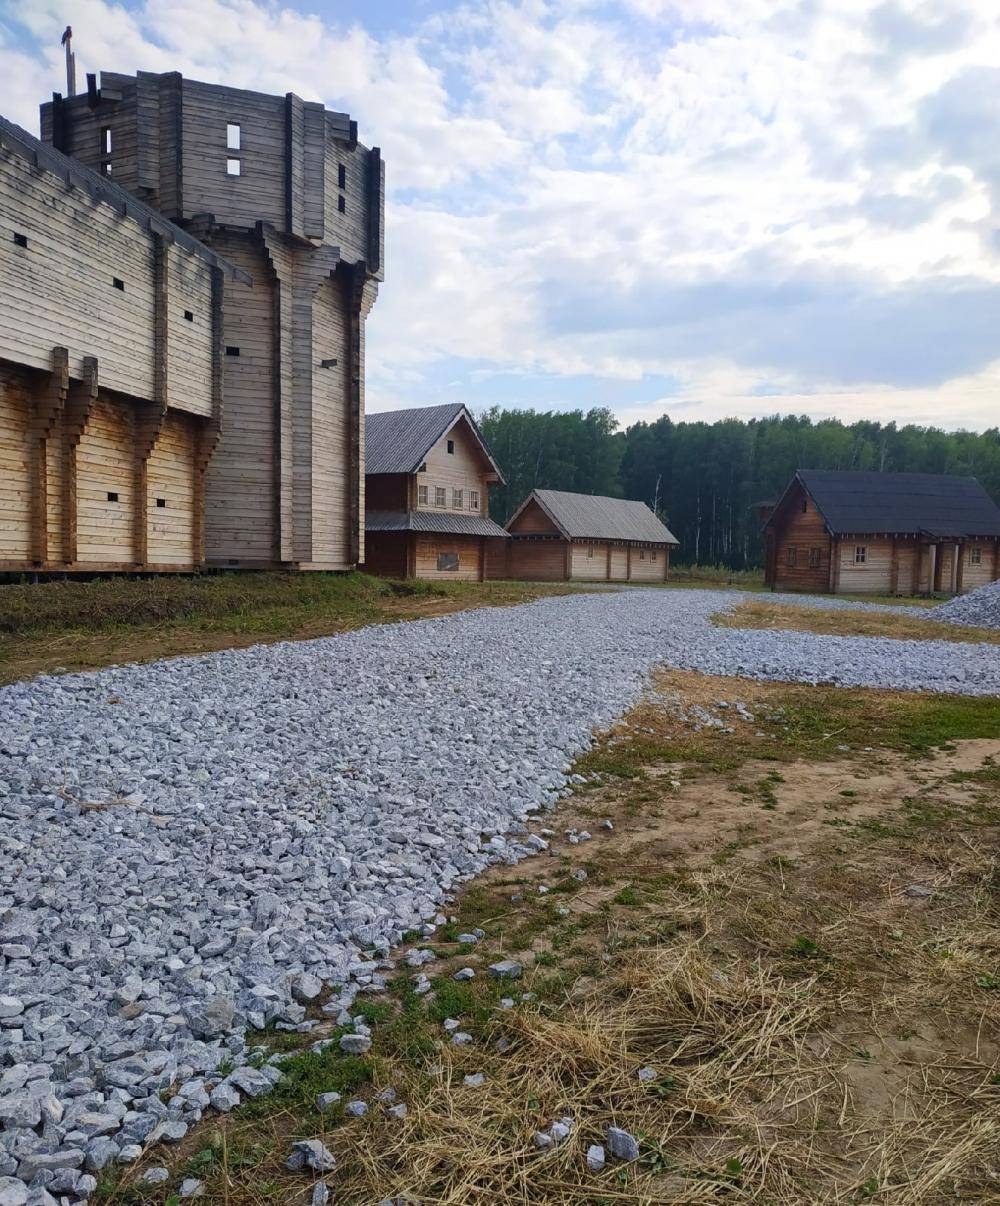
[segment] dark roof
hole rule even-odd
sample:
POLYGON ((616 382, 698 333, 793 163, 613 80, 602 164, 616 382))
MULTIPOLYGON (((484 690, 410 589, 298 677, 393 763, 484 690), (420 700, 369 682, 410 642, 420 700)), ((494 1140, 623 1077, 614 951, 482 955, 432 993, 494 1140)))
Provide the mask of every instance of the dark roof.
POLYGON ((233 265, 109 178, 101 175, 75 159, 46 144, 19 126, 0 116, 0 145, 38 168, 57 176, 67 185, 81 189, 93 199, 107 203, 121 215, 130 217, 145 229, 155 233, 248 284, 253 280, 247 273, 233 265))
POLYGON ((443 512, 367 511, 365 521, 366 531, 375 532, 400 531, 433 532, 452 534, 508 538, 509 534, 492 520, 477 515, 443 512))
POLYGON ((463 404, 458 403, 367 414, 366 419, 365 446, 365 475, 415 473, 433 447, 461 418, 465 418, 501 483, 505 480, 486 441, 471 414, 463 404))
POLYGON ((543 489, 535 489, 515 515, 515 518, 533 498, 567 539, 621 540, 676 545, 680 543, 660 521, 645 503, 638 501, 543 489))
POLYGON ((832 534, 867 533, 925 534, 939 539, 978 536, 1000 536, 1000 510, 975 477, 916 473, 889 473, 850 471, 800 470, 796 476, 812 498, 832 534))

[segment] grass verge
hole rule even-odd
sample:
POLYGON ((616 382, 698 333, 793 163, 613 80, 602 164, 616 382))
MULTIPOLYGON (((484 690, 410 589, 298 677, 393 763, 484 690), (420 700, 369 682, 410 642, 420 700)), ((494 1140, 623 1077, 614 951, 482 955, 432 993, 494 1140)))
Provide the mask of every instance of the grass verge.
POLYGON ((513 582, 449 583, 416 581, 392 582, 361 574, 290 574, 261 572, 140 579, 126 577, 0 586, 0 684, 58 670, 72 671, 284 640, 315 638, 374 623, 426 617, 477 606, 506 606, 577 589, 566 583, 538 584, 513 582))
MULTIPOLYGON (((295 1056, 288 1086, 224 1118, 209 1117, 176 1152, 153 1152, 144 1163, 169 1162, 174 1187, 185 1174, 204 1178, 206 1203, 308 1203, 312 1183, 282 1168, 292 1139, 319 1136, 339 1160, 327 1179, 337 1202, 525 1203, 878 1202, 904 1206, 958 1200, 993 1200, 1000 1181, 1000 912, 996 850, 1000 832, 1000 706, 995 701, 752 683, 673 672, 659 676, 656 695, 612 730, 578 765, 587 780, 546 822, 554 831, 550 853, 511 868, 495 867, 461 892, 448 923, 434 935, 433 993, 420 998, 402 965, 385 995, 357 1005, 374 1023, 374 1046, 364 1061, 306 1051, 295 1056), (583 1156, 611 1124, 626 1128, 639 1140, 639 1158, 590 1172, 583 1156), (369 1100, 369 1115, 357 1120, 315 1113, 312 1093, 342 1087, 369 1100), (566 1114, 575 1123, 567 1140, 541 1151, 532 1136, 566 1114), (512 956, 525 966, 520 981, 499 983, 485 973, 490 962, 512 956), (389 1086, 409 1105, 405 1120, 387 1117, 377 1094, 389 1086), (454 1017, 473 1042, 455 1047, 441 1025, 454 1017), (487 936, 471 950, 455 939, 479 925, 487 936), (711 729, 691 711, 694 703, 726 723, 711 729), (451 976, 462 965, 476 968, 475 979, 459 984, 451 976), (570 842, 585 828, 593 839, 570 842)), ((162 1204, 171 1191, 142 1189, 135 1170, 104 1182, 99 1201, 162 1204)))
POLYGON ((940 640, 964 643, 1000 644, 1000 631, 940 622, 917 614, 912 616, 899 614, 792 606, 755 598, 741 603, 732 610, 721 613, 714 618, 714 624, 722 627, 800 631, 831 635, 852 636, 870 636, 912 640, 940 640))

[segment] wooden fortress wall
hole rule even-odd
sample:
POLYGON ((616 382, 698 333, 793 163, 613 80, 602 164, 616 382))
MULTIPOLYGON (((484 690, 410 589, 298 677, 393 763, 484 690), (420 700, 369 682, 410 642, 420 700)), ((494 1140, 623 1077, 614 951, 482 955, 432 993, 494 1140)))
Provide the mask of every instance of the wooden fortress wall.
POLYGON ((251 275, 252 286, 234 278, 225 281, 222 436, 207 473, 206 552, 208 565, 249 568, 282 565, 306 569, 348 569, 364 560, 364 326, 384 270, 384 168, 378 149, 361 146, 351 118, 290 94, 277 96, 186 80, 178 73, 104 74, 91 93, 42 105, 42 137, 97 170, 104 171, 251 275))
POLYGON ((216 439, 221 399, 221 268, 158 233, 6 147, 0 153, 0 433, 0 570, 190 570, 203 562, 203 490, 205 469, 216 439))

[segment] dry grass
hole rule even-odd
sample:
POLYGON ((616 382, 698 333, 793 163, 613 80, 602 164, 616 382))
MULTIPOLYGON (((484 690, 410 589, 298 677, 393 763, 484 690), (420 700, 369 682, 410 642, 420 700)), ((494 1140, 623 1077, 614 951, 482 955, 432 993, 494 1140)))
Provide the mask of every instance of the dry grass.
POLYGON ((368 624, 423 618, 479 606, 505 606, 578 589, 571 584, 392 582, 360 574, 231 573, 200 576, 165 576, 143 579, 124 576, 86 581, 57 581, 28 585, 0 585, 0 685, 44 673, 93 669, 112 664, 142 662, 284 640, 310 639, 339 633, 368 624))
POLYGON ((1000 632, 988 629, 949 624, 916 615, 841 610, 783 605, 754 597, 730 611, 721 613, 714 618, 715 624, 722 627, 802 631, 829 635, 852 636, 871 636, 913 640, 939 640, 969 643, 1000 644, 1000 632))
MULTIPOLYGON (((292 1138, 322 1137, 339 1164, 327 1179, 338 1202, 364 1205, 399 1196, 416 1203, 756 1203, 874 1202, 905 1206, 1000 1199, 1000 873, 1000 709, 996 702, 801 688, 671 673, 659 679, 660 695, 624 721, 583 765, 595 777, 549 824, 591 828, 596 838, 581 846, 555 840, 555 856, 491 870, 460 895, 452 924, 436 936, 435 993, 419 999, 402 973, 382 1000, 361 1005, 376 1023, 370 1059, 301 1056, 291 1086, 196 1131, 170 1161, 176 1174, 204 1176, 207 1202, 246 1206, 308 1203, 310 1182, 282 1170, 292 1138), (756 713, 734 733, 694 732, 677 714, 677 700, 741 700, 756 713), (640 1160, 589 1173, 583 1155, 613 1124, 639 1138, 640 1160), (362 1121, 315 1114, 310 1099, 321 1087, 357 1092, 373 1106, 362 1121), (536 1149, 531 1136, 564 1114, 575 1119, 570 1139, 548 1152, 536 1149), (489 980, 485 965, 513 955, 527 968, 516 988, 489 980), (389 1120, 374 1098, 388 1084, 410 1105, 404 1121, 389 1120), (447 1044, 440 1021, 457 1017, 476 1040, 467 1048, 447 1044), (488 935, 474 951, 456 947, 455 935, 480 924, 488 935), (450 972, 466 964, 481 970, 469 985, 455 985, 450 972), (500 1010, 498 997, 524 991, 536 999, 500 1010), (488 1077, 478 1090, 462 1082, 473 1071, 488 1077), (931 897, 907 896, 913 882, 928 886, 931 897), (832 766, 828 798, 815 793, 832 766), (589 875, 581 884, 567 873, 582 865, 589 875), (636 1075, 645 1064, 656 1070, 648 1084, 636 1075)), ((102 1202, 164 1202, 128 1175, 103 1187, 102 1202)))

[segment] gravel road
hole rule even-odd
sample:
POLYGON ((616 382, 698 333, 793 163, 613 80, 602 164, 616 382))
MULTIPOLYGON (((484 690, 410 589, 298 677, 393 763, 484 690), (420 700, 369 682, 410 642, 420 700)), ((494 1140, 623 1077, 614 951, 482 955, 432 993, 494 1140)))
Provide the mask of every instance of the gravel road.
POLYGON ((758 678, 991 695, 1000 691, 1000 647, 714 628, 709 616, 746 596, 725 592, 636 590, 548 599, 516 608, 478 610, 426 621, 365 629, 342 636, 37 680, 0 689, 0 1126, 0 1202, 18 1202, 25 1182, 67 1201, 83 1200, 105 1162, 136 1157, 149 1142, 176 1140, 211 1104, 220 1109, 266 1088, 278 1072, 249 1068, 243 1035, 248 1026, 304 1027, 304 1006, 325 984, 343 985, 326 1009, 336 1018, 355 995, 381 983, 385 954, 404 932, 433 918, 448 891, 493 860, 515 861, 533 852, 525 822, 565 790, 567 766, 591 736, 638 700, 655 664, 758 678), (218 1089, 212 1073, 224 1059, 235 1068, 218 1089), (159 1095, 170 1084, 182 1089, 165 1105, 159 1095))

